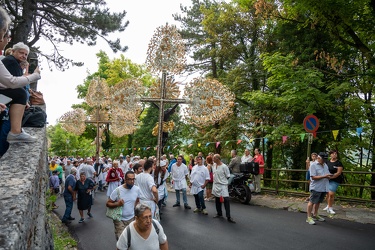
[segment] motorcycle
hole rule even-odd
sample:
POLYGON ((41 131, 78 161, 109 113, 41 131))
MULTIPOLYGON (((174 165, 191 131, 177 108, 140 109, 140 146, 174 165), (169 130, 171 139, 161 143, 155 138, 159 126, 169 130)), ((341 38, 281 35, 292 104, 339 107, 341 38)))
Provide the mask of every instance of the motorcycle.
POLYGON ((234 177, 230 184, 229 183, 228 188, 229 196, 238 200, 242 203, 244 204, 248 204, 250 202, 251 198, 251 191, 248 185, 250 177, 250 174, 246 173, 233 173, 234 177))

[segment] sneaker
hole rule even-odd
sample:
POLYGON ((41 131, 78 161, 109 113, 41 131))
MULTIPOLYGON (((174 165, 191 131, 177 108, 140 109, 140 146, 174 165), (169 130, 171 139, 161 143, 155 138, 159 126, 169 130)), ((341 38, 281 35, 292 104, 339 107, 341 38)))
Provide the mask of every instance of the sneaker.
POLYGON ((82 217, 79 221, 79 223, 83 223, 85 219, 83 218, 82 217))
POLYGON ((315 221, 318 221, 323 222, 326 220, 324 218, 318 215, 314 216, 311 218, 315 221))
POLYGON ((191 207, 189 205, 185 204, 184 207, 186 209, 191 209, 191 207))
POLYGON ((195 213, 198 213, 202 211, 200 210, 202 209, 196 208, 192 211, 195 213))
POLYGON ((7 140, 9 143, 26 142, 34 142, 38 139, 37 138, 32 136, 27 133, 22 129, 20 134, 14 134, 10 132, 9 132, 7 136, 7 140))
POLYGON ((328 204, 325 208, 322 209, 325 211, 327 211, 329 207, 328 208, 328 204))
POLYGON ((203 209, 202 212, 202 214, 207 215, 208 215, 208 213, 206 209, 203 209))
POLYGON ((330 214, 336 214, 332 208, 331 207, 327 209, 327 212, 330 214))
POLYGON ((235 224, 236 222, 232 219, 234 218, 229 217, 227 218, 228 222, 233 223, 235 224))
POLYGON ((91 213, 87 213, 87 215, 91 218, 93 218, 93 215, 91 213))
POLYGON ((314 220, 313 221, 312 217, 308 217, 306 220, 306 222, 310 224, 311 225, 315 225, 316 224, 314 220))

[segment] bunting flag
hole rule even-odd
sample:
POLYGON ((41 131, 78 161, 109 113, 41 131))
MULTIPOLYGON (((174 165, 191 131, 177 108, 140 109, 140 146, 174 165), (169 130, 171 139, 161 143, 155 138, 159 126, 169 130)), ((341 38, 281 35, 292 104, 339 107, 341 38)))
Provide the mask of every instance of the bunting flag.
POLYGON ((205 147, 207 147, 211 144, 210 143, 211 142, 206 143, 205 147))
POLYGON ((282 136, 282 140, 283 144, 287 141, 288 136, 282 136))
POLYGON ((363 130, 363 127, 360 127, 356 128, 357 135, 360 136, 363 130))
POLYGON ((151 147, 147 147, 147 150, 151 149, 149 148, 151 147))
POLYGON ((303 142, 306 134, 305 133, 301 133, 303 134, 300 134, 301 142, 303 142))
POLYGON ((216 147, 217 149, 220 144, 220 141, 218 142, 216 142, 216 147))
POLYGON ((332 130, 332 135, 333 133, 334 140, 336 140, 339 132, 339 130, 332 130))
POLYGON ((178 144, 177 144, 172 148, 174 149, 178 147, 178 144))
POLYGON ((146 147, 144 147, 143 149, 145 152, 146 148, 146 147))
POLYGON ((198 147, 202 146, 201 145, 201 143, 198 143, 198 147))
POLYGON ((243 141, 239 139, 238 141, 237 139, 237 144, 239 144, 243 141))
POLYGON ((142 148, 138 148, 138 151, 142 150, 140 149, 142 148))
POLYGON ((250 143, 252 143, 254 140, 255 139, 250 139, 250 143))
POLYGON ((189 148, 194 144, 189 144, 188 146, 189 148))
POLYGON ((226 145, 230 142, 228 141, 226 141, 225 144, 226 145))
POLYGON ((138 148, 134 148, 134 151, 138 150, 136 149, 138 148))
MULTIPOLYGON (((268 140, 268 138, 264 138, 264 144, 267 144, 268 140)), ((251 140, 250 142, 252 142, 251 140)))
POLYGON ((156 145, 154 148, 155 152, 156 151, 158 147, 156 145))
POLYGON ((167 149, 168 151, 170 148, 170 146, 168 146, 167 149))

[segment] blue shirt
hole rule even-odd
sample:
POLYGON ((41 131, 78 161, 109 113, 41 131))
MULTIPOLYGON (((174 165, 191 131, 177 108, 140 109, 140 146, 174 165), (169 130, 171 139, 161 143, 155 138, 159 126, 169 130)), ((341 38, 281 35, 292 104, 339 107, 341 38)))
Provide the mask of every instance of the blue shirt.
POLYGON ((65 186, 64 195, 68 195, 66 196, 72 195, 68 188, 70 185, 73 190, 75 189, 76 182, 75 177, 75 176, 71 174, 69 174, 65 181, 65 186))

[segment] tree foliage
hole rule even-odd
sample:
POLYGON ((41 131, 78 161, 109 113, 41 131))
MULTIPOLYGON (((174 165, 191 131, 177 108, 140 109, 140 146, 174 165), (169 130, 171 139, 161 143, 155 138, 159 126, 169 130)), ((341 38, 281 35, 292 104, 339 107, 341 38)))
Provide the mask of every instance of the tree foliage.
POLYGON ((67 68, 71 64, 78 65, 82 65, 82 62, 75 62, 64 57, 59 49, 59 43, 66 43, 72 45, 76 42, 90 46, 96 45, 98 38, 104 39, 114 52, 127 50, 127 46, 121 46, 119 38, 112 40, 108 36, 115 32, 120 32, 124 31, 129 22, 124 20, 126 12, 111 13, 104 0, 72 0, 68 1, 62 0, 44 1, 22 0, 8 1, 10 0, 1 0, 0 3, 8 12, 13 19, 10 29, 12 40, 8 46, 12 46, 14 43, 23 42, 34 49, 35 52, 44 57, 58 68, 63 69, 67 68), (40 39, 44 39, 50 42, 54 49, 50 55, 41 48, 35 46, 40 39))

